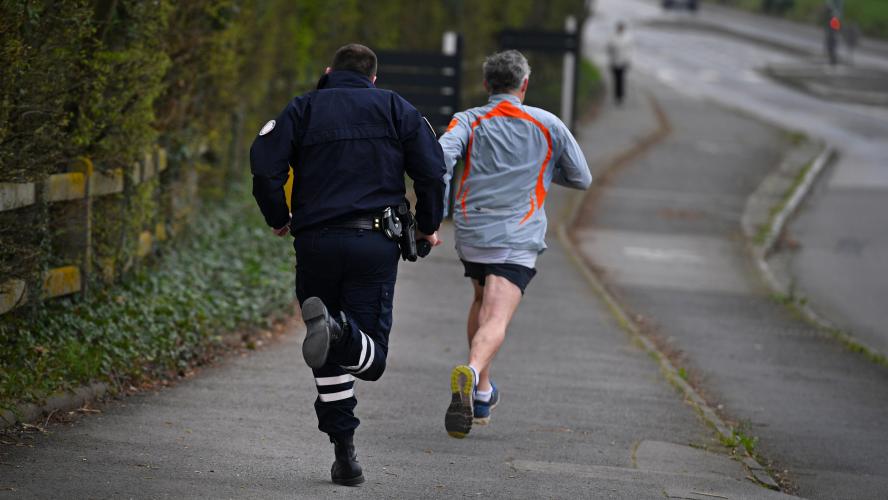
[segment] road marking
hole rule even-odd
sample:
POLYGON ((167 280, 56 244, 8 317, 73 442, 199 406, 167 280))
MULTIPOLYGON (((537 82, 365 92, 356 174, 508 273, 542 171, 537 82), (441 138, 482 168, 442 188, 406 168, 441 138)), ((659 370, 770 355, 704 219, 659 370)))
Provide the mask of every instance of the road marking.
POLYGON ((623 253, 628 256, 634 258, 653 261, 664 262, 699 263, 705 260, 698 255, 693 253, 680 250, 639 247, 635 246, 630 246, 623 249, 623 253))
POLYGON ((692 234, 658 233, 609 229, 580 229, 576 234, 581 250, 594 257, 595 264, 602 267, 614 283, 629 286, 699 292, 750 293, 749 279, 737 267, 744 265, 743 254, 739 252, 732 241, 721 237, 692 234))

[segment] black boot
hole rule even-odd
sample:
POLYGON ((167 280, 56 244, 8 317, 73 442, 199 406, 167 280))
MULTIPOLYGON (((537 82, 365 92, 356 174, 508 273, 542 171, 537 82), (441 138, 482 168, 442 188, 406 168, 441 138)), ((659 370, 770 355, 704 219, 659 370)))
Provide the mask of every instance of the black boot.
MULTIPOLYGON (((317 297, 309 297, 302 305, 302 316, 307 329, 305 338, 302 346, 303 356, 309 367, 316 369, 321 368, 326 362, 329 352, 331 343, 337 343, 344 335, 344 330, 337 322, 333 320, 321 299, 317 297)), ((343 323, 347 329, 347 324, 343 323)), ((345 317, 343 313, 343 322, 345 317)))
POLYGON ((361 465, 357 461, 355 449, 353 442, 353 436, 329 437, 334 446, 335 460, 332 466, 331 472, 332 482, 340 485, 349 486, 356 486, 364 482, 361 465))

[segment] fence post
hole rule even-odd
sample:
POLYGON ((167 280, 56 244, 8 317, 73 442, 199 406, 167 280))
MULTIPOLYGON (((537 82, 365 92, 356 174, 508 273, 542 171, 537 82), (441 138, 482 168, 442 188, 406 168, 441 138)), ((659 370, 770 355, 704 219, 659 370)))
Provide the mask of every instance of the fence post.
MULTIPOLYGON (((574 117, 576 106, 576 79, 578 72, 579 74, 577 65, 578 61, 577 53, 570 51, 565 51, 563 58, 563 70, 561 100, 561 118, 564 123, 573 130, 574 128, 574 117)), ((568 16, 565 20, 565 32, 569 34, 575 34, 577 31, 577 19, 573 16, 568 16)))
MULTIPOLYGON (((452 31, 448 31, 443 34, 442 41, 442 54, 450 56, 458 56, 454 70, 456 78, 454 85, 454 92, 457 97, 457 107, 453 113, 459 112, 462 106, 461 98, 462 72, 462 37, 456 32, 452 31)), ((455 204, 456 175, 452 175, 450 181, 445 188, 445 198, 446 204, 444 208, 444 216, 448 218, 453 218, 453 208, 455 204)))
POLYGON ((89 284, 92 267, 92 233, 93 229, 92 220, 92 201, 94 185, 94 166, 91 160, 86 157, 80 157, 72 170, 82 172, 85 178, 84 196, 83 203, 83 241, 82 239, 83 250, 81 258, 81 295, 88 298, 89 292, 89 284))

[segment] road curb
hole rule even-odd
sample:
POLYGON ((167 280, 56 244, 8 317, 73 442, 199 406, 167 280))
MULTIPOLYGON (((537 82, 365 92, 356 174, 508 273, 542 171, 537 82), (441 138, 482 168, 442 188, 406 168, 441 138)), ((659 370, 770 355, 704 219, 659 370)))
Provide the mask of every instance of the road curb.
POLYGON ((87 403, 105 396, 109 393, 110 386, 105 383, 96 383, 77 388, 70 392, 56 394, 49 397, 44 405, 28 404, 19 405, 13 410, 0 410, 0 430, 13 426, 20 422, 24 423, 36 421, 46 416, 51 417, 53 413, 72 411, 82 407, 87 403))
MULTIPOLYGON (((684 394, 686 399, 708 424, 712 426, 723 439, 733 441, 737 434, 734 428, 727 424, 693 387, 681 376, 679 371, 666 355, 627 312, 604 284, 595 267, 579 249, 571 235, 581 207, 592 197, 597 197, 612 175, 667 137, 671 130, 669 120, 653 96, 649 96, 649 100, 656 113, 658 127, 633 146, 607 161, 607 166, 599 177, 605 181, 586 194, 580 193, 574 196, 565 211, 565 216, 557 227, 558 236, 567 253, 596 294, 602 299, 623 330, 650 355, 657 360, 664 375, 669 382, 684 394)), ((750 473, 750 477, 763 486, 772 489, 779 490, 779 485, 764 466, 753 456, 747 453, 741 461, 750 473)))
MULTIPOLYGON (((752 202, 765 185, 781 174, 783 169, 779 168, 769 174, 762 182, 759 187, 747 200, 742 218, 742 225, 755 256, 763 261, 772 253, 791 216, 795 214, 804 199, 810 192, 820 175, 837 154, 834 148, 826 145, 820 147, 820 151, 809 165, 790 165, 790 169, 795 168, 791 173, 796 175, 802 174, 801 180, 792 187, 785 199, 777 202, 782 205, 778 211, 760 224, 764 228, 763 238, 760 243, 756 243, 756 237, 753 232, 755 223, 750 214, 752 202)), ((790 161, 788 153, 784 158, 784 162, 790 161)))
POLYGON ((748 250, 765 284, 771 292, 780 296, 801 314, 804 319, 830 335, 850 350, 861 353, 871 361, 888 367, 888 355, 845 332, 813 309, 804 298, 798 297, 791 283, 782 282, 772 268, 768 261, 786 228, 788 222, 797 212, 824 170, 838 157, 839 153, 835 148, 825 144, 798 184, 794 186, 783 206, 768 220, 764 221, 764 241, 757 242, 750 213, 753 199, 779 172, 775 170, 764 179, 757 190, 747 200, 743 216, 743 227, 748 250))
POLYGON ((767 65, 759 71, 763 75, 781 84, 812 96, 831 101, 838 101, 869 106, 888 106, 888 93, 868 90, 857 90, 837 88, 833 86, 822 84, 810 75, 797 77, 783 73, 787 70, 774 65, 767 65))

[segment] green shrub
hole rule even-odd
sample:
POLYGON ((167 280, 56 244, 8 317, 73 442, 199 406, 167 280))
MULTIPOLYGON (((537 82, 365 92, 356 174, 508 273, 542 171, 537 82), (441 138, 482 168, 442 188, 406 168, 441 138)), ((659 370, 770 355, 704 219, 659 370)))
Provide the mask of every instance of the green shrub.
POLYGON ((56 391, 97 380, 119 381, 146 376, 161 376, 184 369, 191 363, 201 360, 218 340, 217 335, 245 325, 266 325, 270 314, 284 312, 293 298, 293 253, 288 240, 272 237, 248 194, 239 190, 233 200, 224 205, 208 206, 197 225, 190 234, 165 248, 162 255, 151 266, 142 266, 121 285, 97 289, 87 299, 69 298, 49 302, 35 315, 12 313, 0 325, 0 356, 4 369, 0 371, 0 404, 8 405, 16 401, 36 401, 56 391))

